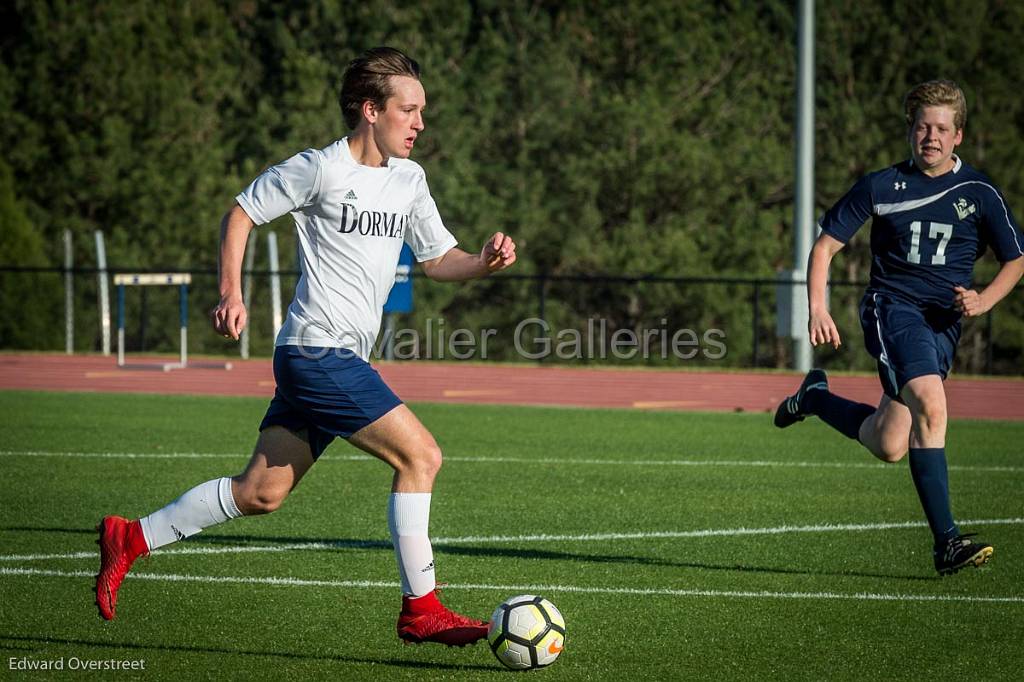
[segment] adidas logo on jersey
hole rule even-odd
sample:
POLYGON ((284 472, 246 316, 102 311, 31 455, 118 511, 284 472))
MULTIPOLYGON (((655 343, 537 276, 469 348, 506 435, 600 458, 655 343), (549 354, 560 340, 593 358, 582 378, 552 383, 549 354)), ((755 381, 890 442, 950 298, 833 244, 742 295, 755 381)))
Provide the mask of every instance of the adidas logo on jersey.
POLYGON ((357 200, 357 196, 354 191, 355 190, 350 189, 344 196, 345 201, 346 200, 357 200))
POLYGON ((976 211, 976 207, 972 204, 968 204, 964 198, 959 198, 958 201, 953 204, 955 210, 960 220, 963 220, 976 211))

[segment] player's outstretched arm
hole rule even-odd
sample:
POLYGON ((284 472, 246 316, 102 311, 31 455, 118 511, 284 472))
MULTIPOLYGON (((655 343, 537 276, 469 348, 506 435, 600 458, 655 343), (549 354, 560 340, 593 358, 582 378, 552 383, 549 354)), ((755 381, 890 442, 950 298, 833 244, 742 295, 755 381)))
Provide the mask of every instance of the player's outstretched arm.
POLYGON ((243 302, 241 286, 241 268, 248 236, 254 225, 251 219, 237 203, 222 219, 220 240, 219 263, 219 279, 220 301, 211 312, 211 319, 215 330, 226 338, 238 339, 247 321, 247 313, 243 302))
POLYGON ((826 306, 826 289, 830 264, 836 253, 843 248, 844 243, 823 232, 815 242, 809 257, 807 279, 809 312, 808 327, 810 341, 814 347, 823 343, 830 343, 835 349, 841 345, 841 336, 826 306))
POLYGON ((479 254, 470 254, 458 248, 453 248, 437 258, 422 262, 425 274, 432 279, 438 281, 461 281, 478 278, 506 269, 516 262, 516 245, 510 236, 497 232, 485 243, 479 254))
POLYGON ((1024 274, 1024 255, 1011 261, 1004 262, 996 276, 989 285, 980 292, 973 289, 969 290, 959 286, 955 287, 954 306, 966 317, 972 317, 981 315, 989 311, 1011 291, 1024 274))

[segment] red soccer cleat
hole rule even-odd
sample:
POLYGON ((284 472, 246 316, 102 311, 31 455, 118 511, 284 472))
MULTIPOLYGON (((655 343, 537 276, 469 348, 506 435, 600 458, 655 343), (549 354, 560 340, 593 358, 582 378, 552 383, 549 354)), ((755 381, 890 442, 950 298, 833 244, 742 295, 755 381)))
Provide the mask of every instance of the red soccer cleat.
POLYGON ((114 620, 118 589, 134 561, 140 556, 149 553, 139 521, 132 521, 116 516, 106 516, 96 528, 101 535, 97 542, 100 546, 101 569, 96 578, 96 604, 102 617, 107 620, 114 620))
POLYGON ((451 611, 440 602, 437 596, 438 590, 418 598, 403 597, 403 606, 397 625, 398 637, 408 643, 419 644, 425 642, 433 642, 453 646, 462 646, 473 644, 487 636, 488 624, 451 611))

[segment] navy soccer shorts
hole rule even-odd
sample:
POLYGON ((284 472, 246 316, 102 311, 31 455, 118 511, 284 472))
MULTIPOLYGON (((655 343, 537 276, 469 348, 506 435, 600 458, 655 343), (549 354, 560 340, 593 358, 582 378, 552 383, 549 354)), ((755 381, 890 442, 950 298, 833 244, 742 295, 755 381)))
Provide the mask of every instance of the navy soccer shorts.
POLYGON ((337 348, 280 346, 275 349, 273 367, 277 388, 260 427, 261 431, 270 426, 282 426, 292 431, 306 430, 314 459, 318 458, 335 437, 349 438, 352 434, 388 413, 402 402, 385 383, 377 371, 365 361, 350 351, 337 348))
POLYGON ((899 396, 900 391, 911 379, 928 375, 939 375, 944 381, 952 366, 961 332, 960 315, 955 310, 927 310, 879 293, 868 292, 861 301, 860 316, 867 351, 876 359, 879 377, 884 391, 890 398, 902 402, 899 396))

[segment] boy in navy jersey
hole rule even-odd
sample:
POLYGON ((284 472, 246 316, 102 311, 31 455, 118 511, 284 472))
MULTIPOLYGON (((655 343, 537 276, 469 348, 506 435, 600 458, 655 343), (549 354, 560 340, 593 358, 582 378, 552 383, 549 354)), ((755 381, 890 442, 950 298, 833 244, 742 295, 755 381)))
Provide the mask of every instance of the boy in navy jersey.
POLYGON ((850 401, 829 392, 826 374, 818 369, 810 371, 797 392, 779 404, 774 420, 776 427, 785 428, 814 414, 885 462, 898 462, 909 452, 911 474, 934 539, 933 557, 936 570, 942 575, 986 563, 993 552, 992 546, 960 533, 950 509, 945 451, 947 412, 943 381, 950 370, 961 331, 960 318, 984 314, 1009 293, 1024 273, 1024 239, 1001 193, 987 177, 958 158, 953 151, 962 141, 967 106, 961 89, 949 80, 920 83, 907 94, 904 104, 912 158, 864 177, 818 222, 822 232, 813 246, 808 265, 809 328, 811 344, 830 343, 838 349, 841 337, 824 301, 830 261, 870 217, 872 221, 870 240, 872 259, 870 282, 859 311, 868 352, 876 359, 884 395, 877 407, 850 401), (996 277, 980 292, 971 287, 974 262, 990 247, 1002 265, 996 277))

